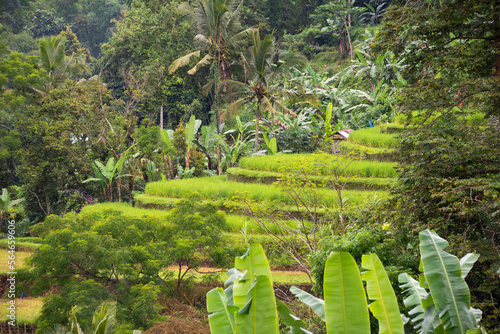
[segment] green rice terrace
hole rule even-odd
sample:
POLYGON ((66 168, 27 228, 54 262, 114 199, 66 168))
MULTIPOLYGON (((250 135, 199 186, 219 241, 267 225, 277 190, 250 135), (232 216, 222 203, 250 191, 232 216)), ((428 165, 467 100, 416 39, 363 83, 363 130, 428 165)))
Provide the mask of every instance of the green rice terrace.
POLYGON ((283 334, 288 333, 337 334, 500 333, 500 68, 499 1, 341 0, 1 0, 0 13, 0 334, 283 334))
MULTIPOLYGON (((339 210, 339 196, 332 188, 335 182, 346 186, 342 194, 344 210, 359 210, 367 203, 384 199, 389 196, 388 190, 394 182, 397 175, 394 162, 387 161, 394 143, 394 134, 381 133, 379 127, 354 131, 346 142, 341 145, 342 154, 336 155, 322 153, 312 154, 284 154, 241 158, 238 167, 229 168, 225 175, 201 178, 151 182, 146 184, 145 191, 134 195, 135 207, 128 203, 102 203, 85 206, 79 214, 84 217, 91 217, 96 215, 102 217, 125 217, 129 219, 146 219, 169 225, 170 213, 181 201, 194 198, 203 203, 210 203, 223 212, 227 223, 223 229, 223 234, 228 236, 233 247, 237 248, 249 242, 262 244, 268 253, 277 255, 270 259, 275 284, 310 284, 310 278, 285 257, 279 255, 281 251, 251 215, 245 215, 246 202, 258 203, 258 210, 280 211, 276 221, 267 223, 266 228, 271 232, 280 233, 281 227, 296 224, 290 218, 297 212, 305 213, 309 208, 296 205, 283 184, 283 176, 287 173, 299 173, 301 178, 318 185, 317 193, 320 199, 316 209, 319 214, 339 210), (347 167, 336 179, 331 172, 337 168, 347 167), (354 156, 347 153, 354 148, 358 151, 363 148, 363 160, 357 152, 354 156), (372 157, 365 159, 375 152, 382 161, 372 157), (305 169, 300 168, 306 161, 309 167, 305 169)), ((222 284, 226 279, 225 269, 209 266, 202 266, 186 275, 186 279, 198 281, 214 280, 222 284)), ((40 247, 41 238, 26 238, 26 241, 17 243, 22 252, 18 252, 19 266, 24 264, 23 259, 29 256, 34 249, 40 247)), ((41 297, 29 298, 23 300, 29 304, 29 312, 21 314, 21 319, 27 323, 31 323, 39 313, 43 304, 41 297)), ((166 272, 179 269, 170 266, 162 269, 166 272)), ((311 228, 313 223, 305 219, 305 226, 311 228)))

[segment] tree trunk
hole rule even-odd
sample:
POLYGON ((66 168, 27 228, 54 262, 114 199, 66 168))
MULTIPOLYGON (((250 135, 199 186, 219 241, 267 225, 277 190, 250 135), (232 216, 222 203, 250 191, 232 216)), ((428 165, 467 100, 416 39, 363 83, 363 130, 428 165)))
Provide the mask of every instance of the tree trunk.
POLYGON ((128 182, 129 188, 129 203, 132 203, 133 200, 132 195, 133 188, 134 182, 134 178, 135 177, 131 176, 129 178, 129 184, 128 182))
MULTIPOLYGON (((349 53, 351 60, 352 62, 353 60, 353 50, 350 36, 349 31, 349 27, 346 27, 347 39, 348 39, 349 49, 349 53)), ((349 25, 350 27, 350 22, 349 25)))
POLYGON ((160 110, 160 129, 163 129, 164 122, 163 121, 163 105, 161 105, 160 110))
POLYGON ((47 210, 47 215, 50 215, 51 213, 50 197, 48 191, 45 195, 46 204, 47 210))
POLYGON ((256 117, 256 123, 255 140, 255 145, 254 152, 257 153, 259 145, 258 137, 259 129, 259 121, 260 119, 258 115, 256 117))
POLYGON ((121 202, 121 180, 117 180, 117 184, 118 198, 118 202, 121 202))

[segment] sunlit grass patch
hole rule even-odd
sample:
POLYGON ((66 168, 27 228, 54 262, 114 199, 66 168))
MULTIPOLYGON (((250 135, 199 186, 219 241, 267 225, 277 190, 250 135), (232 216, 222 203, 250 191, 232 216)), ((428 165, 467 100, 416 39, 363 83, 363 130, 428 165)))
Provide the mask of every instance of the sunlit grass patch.
MULTIPOLYGON (((16 249, 21 250, 29 251, 38 249, 43 242, 44 241, 40 238, 23 237, 21 238, 19 237, 15 239, 15 241, 16 249)), ((8 245, 9 240, 7 239, 1 239, 0 242, 0 249, 6 249, 8 245)))
MULTIPOLYGON (((14 271, 10 269, 8 262, 13 260, 8 257, 12 255, 10 254, 9 254, 7 249, 2 248, 1 250, 0 248, 0 273, 5 273, 14 271)), ((26 251, 16 250, 14 254, 15 258, 14 260, 15 262, 15 268, 19 268, 23 266, 26 259, 27 258, 33 253, 29 251, 26 251)))
MULTIPOLYGON (((246 157, 241 159, 239 164, 240 168, 270 172, 279 172, 286 168, 300 168, 308 165, 306 172, 310 175, 315 173, 326 176, 331 176, 334 169, 340 165, 342 168, 346 163, 345 158, 329 154, 287 154, 283 155, 274 155, 266 156, 246 157), (312 166, 316 169, 311 169, 312 166)), ((392 162, 385 162, 362 160, 353 160, 342 174, 347 175, 353 175, 359 177, 396 177, 397 174, 394 168, 396 164, 392 162)))
MULTIPOLYGON (((281 204, 293 205, 293 201, 285 191, 274 185, 267 185, 227 181, 225 177, 209 177, 211 178, 190 179, 154 182, 147 184, 146 191, 147 195, 184 198, 196 194, 200 200, 214 200, 212 201, 239 199, 246 197, 257 202, 274 201, 277 209, 281 209, 281 204)), ((344 193, 344 198, 348 198, 351 205, 359 205, 365 202, 365 196, 370 196, 374 192, 362 190, 346 190, 344 193)), ((330 189, 317 189, 321 196, 320 206, 329 207, 336 207, 339 203, 336 193, 330 189)), ((384 191, 379 191, 378 194, 382 197, 387 197, 388 193, 384 191)))
POLYGON ((384 147, 382 148, 394 147, 397 145, 397 141, 394 137, 394 134, 385 133, 381 133, 380 127, 376 126, 377 127, 359 129, 350 133, 348 141, 351 142, 372 147, 384 147))
MULTIPOLYGON (((42 308, 44 304, 43 301, 43 297, 37 297, 33 298, 25 298, 21 299, 17 298, 15 299, 16 315, 16 322, 20 324, 31 324, 35 323, 36 319, 41 313, 42 308)), ((10 304, 10 299, 0 299, 0 321, 6 321, 8 320, 7 316, 9 311, 7 308, 10 304)))
MULTIPOLYGON (((277 181, 282 174, 278 172, 264 172, 255 170, 251 170, 237 167, 227 169, 227 176, 228 180, 240 182, 247 182, 271 184, 277 181), (265 180, 265 182, 261 181, 265 180)), ((340 182, 345 182, 347 180, 346 189, 369 190, 386 190, 392 186, 395 182, 395 178, 357 177, 351 178, 340 178, 340 182)), ((325 180, 335 181, 330 177, 320 176, 322 177, 310 176, 309 179, 318 182, 325 180)), ((329 182, 324 182, 327 187, 329 182)))
POLYGON ((274 283, 283 284, 310 284, 310 281, 308 276, 304 272, 298 271, 288 271, 276 270, 272 270, 272 278, 274 283))
MULTIPOLYGON (((227 274, 228 269, 215 268, 209 267, 200 267, 195 270, 191 270, 186 275, 186 279, 193 279, 198 282, 202 282, 208 278, 215 280, 220 283, 224 283, 229 277, 227 274)), ((273 283, 280 284, 309 284, 310 282, 308 276, 304 272, 298 271, 271 270, 272 275, 273 283)), ((180 269, 176 266, 171 266, 166 270, 176 273, 180 269)), ((182 267, 183 272, 187 267, 182 267)))
POLYGON ((161 219, 168 217, 169 215, 168 211, 165 211, 132 207, 132 205, 128 203, 118 203, 100 203, 86 206, 82 209, 81 214, 89 214, 96 213, 105 215, 108 213, 114 213, 112 212, 120 213, 122 216, 132 218, 153 217, 161 219))
POLYGON ((146 194, 138 194, 134 196, 135 202, 136 207, 146 209, 165 210, 169 210, 173 208, 181 199, 177 198, 169 198, 154 196, 150 196, 146 194))

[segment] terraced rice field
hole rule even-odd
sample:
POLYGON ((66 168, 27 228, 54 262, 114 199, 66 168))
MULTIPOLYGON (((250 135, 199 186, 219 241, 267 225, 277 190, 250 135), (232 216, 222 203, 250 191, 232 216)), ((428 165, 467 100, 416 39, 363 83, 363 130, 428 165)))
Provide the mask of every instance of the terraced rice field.
MULTIPOLYGON (((319 215, 329 215, 339 208, 338 194, 332 189, 332 185, 346 182, 342 195, 349 210, 359 210, 367 203, 390 197, 388 190, 394 184, 396 176, 395 163, 392 158, 393 147, 397 141, 393 138, 401 128, 400 124, 386 125, 383 129, 376 127, 352 132, 349 141, 341 144, 341 155, 324 154, 286 154, 271 156, 247 157, 240 160, 239 166, 228 170, 226 175, 212 177, 153 182, 147 184, 144 193, 135 196, 135 207, 128 203, 106 203, 84 207, 83 212, 93 212, 120 211, 123 215, 135 217, 155 217, 167 223, 170 210, 184 199, 195 198, 199 201, 212 203, 222 210, 226 212, 227 227, 225 233, 234 245, 244 244, 248 240, 266 245, 272 245, 272 241, 252 218, 245 216, 241 200, 245 198, 285 214, 282 219, 304 213, 303 208, 297 207, 279 181, 283 179, 284 172, 302 174, 305 179, 318 185, 317 192, 321 198, 317 209, 319 215), (350 152, 365 152, 362 160, 350 152), (338 167, 346 169, 339 175, 335 171, 338 167)), ((272 271, 276 282, 287 283, 308 283, 307 275, 297 271, 276 270, 272 271)), ((224 280, 225 273, 215 273, 221 269, 203 268, 199 271, 217 274, 220 280, 224 280)), ((289 225, 298 223, 293 220, 283 222, 289 225)), ((270 223, 269 230, 278 228, 270 223)), ((201 279, 202 274, 193 274, 201 276, 194 279, 201 279)))

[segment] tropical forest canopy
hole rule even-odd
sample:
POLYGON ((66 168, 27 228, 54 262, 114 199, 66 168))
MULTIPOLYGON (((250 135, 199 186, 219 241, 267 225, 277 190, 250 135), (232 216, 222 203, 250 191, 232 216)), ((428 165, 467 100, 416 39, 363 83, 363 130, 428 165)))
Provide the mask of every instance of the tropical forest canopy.
MULTIPOLYGON (((221 282, 213 277, 202 279, 207 289, 198 291, 199 277, 190 274, 203 266, 225 268, 253 242, 262 244, 273 268, 302 271, 316 296, 322 296, 329 283, 325 275, 337 252, 349 252, 360 267, 363 254, 378 253, 395 292, 398 288, 398 274, 418 275, 422 236, 450 243, 446 251, 461 257, 473 252, 481 256, 465 279, 471 294, 463 298, 467 318, 470 306, 483 310, 481 324, 489 333, 499 333, 500 195, 500 4, 494 0, 188 0, 3 0, 0 5, 0 215, 4 234, 9 220, 15 220, 17 237, 35 239, 31 257, 19 275, 30 298, 47 295, 35 324, 42 333, 57 324, 79 323, 86 330, 92 327, 92 316, 115 313, 117 331, 175 328, 177 311, 167 306, 174 299, 201 318, 201 328, 189 323, 192 332, 206 332, 205 292, 221 282), (101 304, 112 299, 118 304, 101 304)), ((434 322, 436 332, 454 332, 454 314, 432 294, 438 308, 443 319, 434 322)), ((317 316, 306 313, 296 303, 291 306, 315 333, 325 333, 325 326, 317 316)), ((408 333, 422 332, 411 321, 404 326, 408 333)), ((380 325, 371 317, 372 333, 380 325)), ((404 297, 396 293, 401 311, 404 297)), ((263 253, 252 245, 250 252, 263 253)), ((246 268, 239 259, 235 267, 246 268)))

